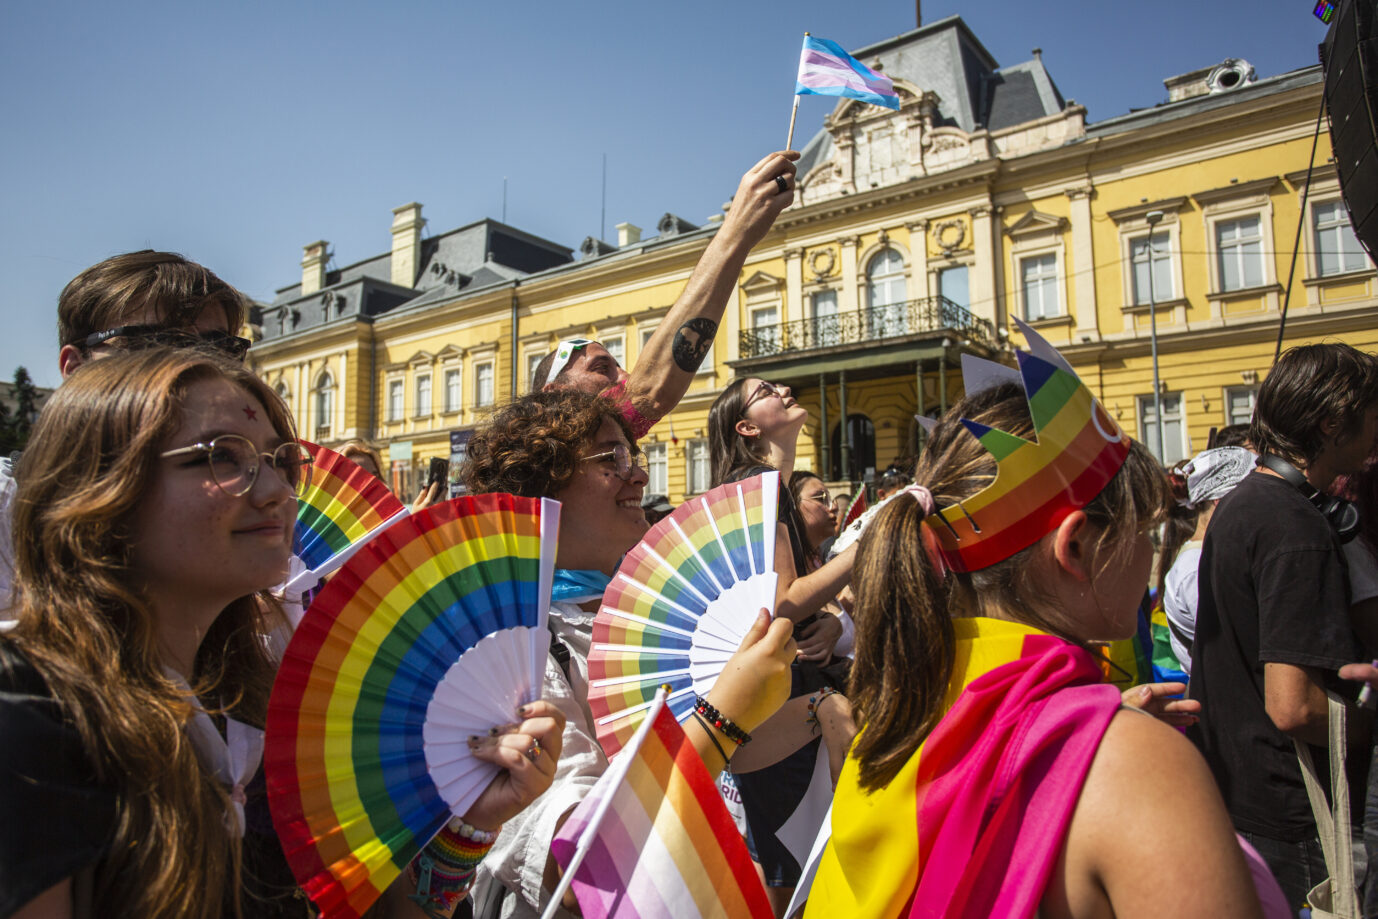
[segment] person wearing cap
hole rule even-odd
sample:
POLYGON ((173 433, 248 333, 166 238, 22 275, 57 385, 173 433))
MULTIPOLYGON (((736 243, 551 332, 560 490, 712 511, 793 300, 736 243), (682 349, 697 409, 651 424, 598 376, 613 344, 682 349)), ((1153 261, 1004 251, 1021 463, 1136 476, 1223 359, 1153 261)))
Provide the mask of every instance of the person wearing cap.
POLYGON ((1178 483, 1185 488, 1186 496, 1177 498, 1177 503, 1184 513, 1195 515, 1195 527, 1190 539, 1181 545, 1180 552, 1169 552, 1166 545, 1159 565, 1171 564, 1162 577, 1162 605, 1167 620, 1171 650, 1181 669, 1188 676, 1191 671, 1191 646, 1195 631, 1198 600, 1198 569, 1207 526, 1217 503, 1253 470, 1258 457, 1250 451, 1240 446, 1224 446, 1201 452, 1183 466, 1177 475, 1178 483))
POLYGON ((583 338, 565 339, 536 366, 531 383, 532 390, 575 389, 607 397, 617 404, 637 440, 675 407, 686 392, 712 344, 727 303, 735 287, 749 251, 764 238, 778 215, 793 202, 797 151, 780 151, 763 158, 743 176, 725 219, 702 255, 679 298, 644 346, 629 374, 599 342, 583 338))
POLYGON ((674 507, 668 500, 666 496, 658 494, 646 494, 642 501, 641 506, 648 525, 653 525, 674 511, 674 507))

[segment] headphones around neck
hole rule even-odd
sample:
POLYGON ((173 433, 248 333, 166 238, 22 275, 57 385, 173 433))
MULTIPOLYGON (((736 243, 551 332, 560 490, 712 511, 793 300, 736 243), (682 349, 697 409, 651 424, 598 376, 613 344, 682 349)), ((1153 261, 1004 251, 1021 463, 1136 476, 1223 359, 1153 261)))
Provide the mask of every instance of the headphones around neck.
POLYGON ((1307 499, 1324 517, 1342 544, 1348 543, 1360 532, 1360 514, 1356 505, 1346 500, 1323 493, 1314 487, 1295 466, 1277 456, 1265 454, 1259 458, 1259 464, 1275 472, 1300 491, 1307 499))

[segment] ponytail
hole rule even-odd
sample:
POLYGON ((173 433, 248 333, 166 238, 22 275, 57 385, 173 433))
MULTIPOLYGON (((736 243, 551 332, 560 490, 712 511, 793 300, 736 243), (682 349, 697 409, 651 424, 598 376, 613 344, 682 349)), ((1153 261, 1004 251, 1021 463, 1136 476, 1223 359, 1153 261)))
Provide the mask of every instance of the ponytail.
POLYGON ((859 763, 862 789, 875 790, 891 782, 944 714, 944 700, 954 663, 956 638, 947 600, 950 586, 924 549, 923 522, 928 512, 919 501, 902 496, 885 504, 862 535, 854 567, 857 600, 853 614, 856 627, 856 653, 848 692, 865 725, 852 750, 859 763))

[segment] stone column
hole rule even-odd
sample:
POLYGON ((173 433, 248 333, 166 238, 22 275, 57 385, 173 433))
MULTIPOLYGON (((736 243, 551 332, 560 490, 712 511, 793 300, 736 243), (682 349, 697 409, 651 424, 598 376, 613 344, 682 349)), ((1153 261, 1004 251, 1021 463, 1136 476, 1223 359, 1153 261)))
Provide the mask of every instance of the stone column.
POLYGON ((802 286, 803 273, 802 268, 802 258, 803 250, 799 248, 789 248, 784 250, 786 281, 786 294, 781 313, 781 323, 807 318, 803 301, 802 286))
POLYGON ((858 292, 857 248, 859 244, 859 235, 839 238, 842 281, 842 287, 839 305, 839 313, 856 312, 860 307, 858 292))
POLYGON ((846 370, 839 370, 840 426, 840 472, 850 483, 850 457, 851 449, 847 407, 847 393, 846 370))
POLYGON ((820 423, 821 433, 820 442, 821 464, 819 471, 820 480, 827 481, 831 478, 830 467, 831 454, 830 443, 830 435, 827 412, 827 398, 826 375, 821 373, 818 378, 820 407, 820 423))
MULTIPOLYGON (((346 403, 348 388, 348 351, 341 351, 339 357, 340 377, 336 395, 335 419, 332 423, 332 431, 335 437, 343 440, 349 427, 346 422, 348 415, 346 407, 346 403)), ((432 383, 434 392, 434 378, 432 383)))
POLYGON ((973 245, 975 260, 970 277, 970 312, 995 324, 997 315, 996 292, 996 259, 1000 257, 993 235, 992 208, 986 204, 969 210, 972 221, 973 245))
POLYGON ((927 260, 927 233, 930 223, 925 217, 906 225, 910 235, 911 264, 909 285, 910 299, 924 299, 930 296, 927 260))
POLYGON ((1075 320, 1074 341, 1089 337, 1091 341, 1099 340, 1097 303, 1095 283, 1092 217, 1090 202, 1093 191, 1092 186, 1088 184, 1077 188, 1070 188, 1064 191, 1071 203, 1072 256, 1067 270, 1073 275, 1074 283, 1071 287, 1074 292, 1075 309, 1069 308, 1075 320))

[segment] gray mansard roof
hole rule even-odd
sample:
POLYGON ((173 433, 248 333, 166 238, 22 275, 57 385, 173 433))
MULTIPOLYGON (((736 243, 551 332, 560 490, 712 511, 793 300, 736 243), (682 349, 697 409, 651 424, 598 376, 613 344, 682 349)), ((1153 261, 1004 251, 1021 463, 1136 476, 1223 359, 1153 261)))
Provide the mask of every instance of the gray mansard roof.
POLYGON ((476 290, 572 262, 571 249, 497 221, 485 219, 422 241, 419 274, 412 288, 391 283, 391 252, 328 271, 323 289, 302 296, 300 282, 277 290, 273 301, 262 308, 260 321, 264 341, 280 338, 339 319, 369 319, 402 307, 449 300, 459 291, 476 290))

